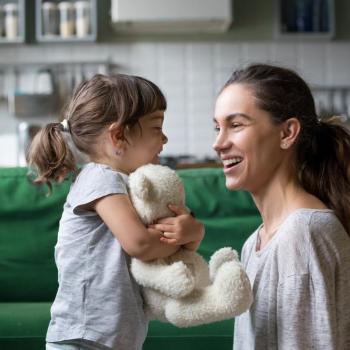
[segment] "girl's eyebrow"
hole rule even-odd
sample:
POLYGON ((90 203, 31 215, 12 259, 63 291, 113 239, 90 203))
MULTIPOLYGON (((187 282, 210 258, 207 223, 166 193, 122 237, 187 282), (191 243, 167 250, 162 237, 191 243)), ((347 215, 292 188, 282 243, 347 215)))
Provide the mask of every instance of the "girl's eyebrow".
MULTIPOLYGON (((228 115, 223 119, 227 122, 229 122, 238 117, 242 117, 250 121, 252 120, 252 118, 246 114, 242 113, 233 113, 228 115)), ((213 120, 216 124, 217 121, 215 117, 214 116, 213 120)))
POLYGON ((162 116, 153 116, 149 119, 153 120, 155 119, 159 119, 163 120, 165 118, 162 116))

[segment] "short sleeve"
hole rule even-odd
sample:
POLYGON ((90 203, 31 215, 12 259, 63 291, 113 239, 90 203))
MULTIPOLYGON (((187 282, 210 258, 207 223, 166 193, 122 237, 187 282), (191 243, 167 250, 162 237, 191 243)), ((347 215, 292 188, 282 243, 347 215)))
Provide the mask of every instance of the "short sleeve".
POLYGON ((89 163, 80 173, 73 184, 67 199, 67 203, 71 208, 74 214, 79 215, 88 212, 80 208, 100 198, 114 194, 127 194, 127 181, 126 176, 106 166, 93 163, 89 163))

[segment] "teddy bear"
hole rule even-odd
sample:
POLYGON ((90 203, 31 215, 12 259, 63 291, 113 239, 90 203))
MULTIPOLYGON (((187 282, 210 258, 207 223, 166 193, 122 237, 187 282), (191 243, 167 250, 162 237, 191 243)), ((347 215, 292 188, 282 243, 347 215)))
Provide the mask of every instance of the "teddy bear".
MULTIPOLYGON (((168 257, 145 262, 135 258, 131 259, 131 272, 137 283, 141 286, 146 314, 150 320, 154 319, 165 322, 169 322, 178 327, 188 327, 233 318, 248 309, 252 302, 252 293, 249 280, 239 261, 237 252, 229 247, 224 247, 215 252, 210 259, 209 264, 197 252, 182 248, 172 255, 168 257)), ((175 171, 166 166, 161 165, 147 164, 139 168, 129 176, 129 194, 134 207, 144 224, 148 225, 161 218, 175 215, 168 207, 169 203, 181 206, 185 206, 185 191, 182 183, 175 171)))

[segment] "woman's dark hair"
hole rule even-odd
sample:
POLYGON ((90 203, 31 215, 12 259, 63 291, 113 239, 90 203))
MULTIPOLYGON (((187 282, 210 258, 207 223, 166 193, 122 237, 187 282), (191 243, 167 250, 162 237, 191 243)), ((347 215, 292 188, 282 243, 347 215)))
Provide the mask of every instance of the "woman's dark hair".
POLYGON ((232 84, 244 84, 250 88, 256 99, 257 106, 263 110, 269 112, 274 123, 281 123, 292 117, 299 119, 301 130, 296 143, 296 165, 299 172, 299 180, 304 189, 317 197, 333 210, 350 236, 350 134, 348 129, 338 123, 335 117, 320 121, 317 115, 313 97, 310 89, 304 80, 296 73, 290 69, 264 64, 256 64, 234 72, 222 89, 232 84))
MULTIPOLYGON (((130 128, 138 124, 141 117, 158 110, 165 111, 167 104, 164 95, 156 85, 150 81, 141 77, 119 74, 108 76, 99 74, 82 83, 77 87, 70 102, 67 107, 64 114, 72 141, 79 151, 90 156, 95 155, 97 137, 110 125, 114 123, 123 130, 130 128)), ((63 134, 64 127, 60 122, 47 124, 35 137, 29 150, 28 157, 29 165, 35 167, 38 175, 34 182, 41 184, 48 184, 51 188, 51 181, 60 182, 70 173, 76 171, 76 163, 73 153, 69 147, 63 134)))

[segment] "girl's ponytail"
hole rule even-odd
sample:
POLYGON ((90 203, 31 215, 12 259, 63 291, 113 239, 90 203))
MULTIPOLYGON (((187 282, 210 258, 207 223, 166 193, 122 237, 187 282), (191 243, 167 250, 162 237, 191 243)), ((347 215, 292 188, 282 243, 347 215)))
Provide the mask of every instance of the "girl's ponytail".
POLYGON ((38 174, 33 183, 42 184, 47 184, 51 190, 51 182, 60 182, 64 180, 67 175, 73 171, 76 171, 76 165, 73 153, 70 149, 67 142, 62 132, 66 131, 64 123, 51 123, 43 127, 34 138, 31 144, 28 154, 28 160, 29 166, 33 166, 38 174))
POLYGON ((348 130, 337 122, 338 118, 334 117, 328 120, 320 122, 312 128, 312 133, 305 133, 303 142, 300 145, 298 154, 299 162, 301 165, 299 176, 301 183, 306 190, 321 199, 329 208, 333 209, 339 219, 350 236, 350 134, 348 130), (309 142, 305 141, 305 136, 309 136, 309 142))

